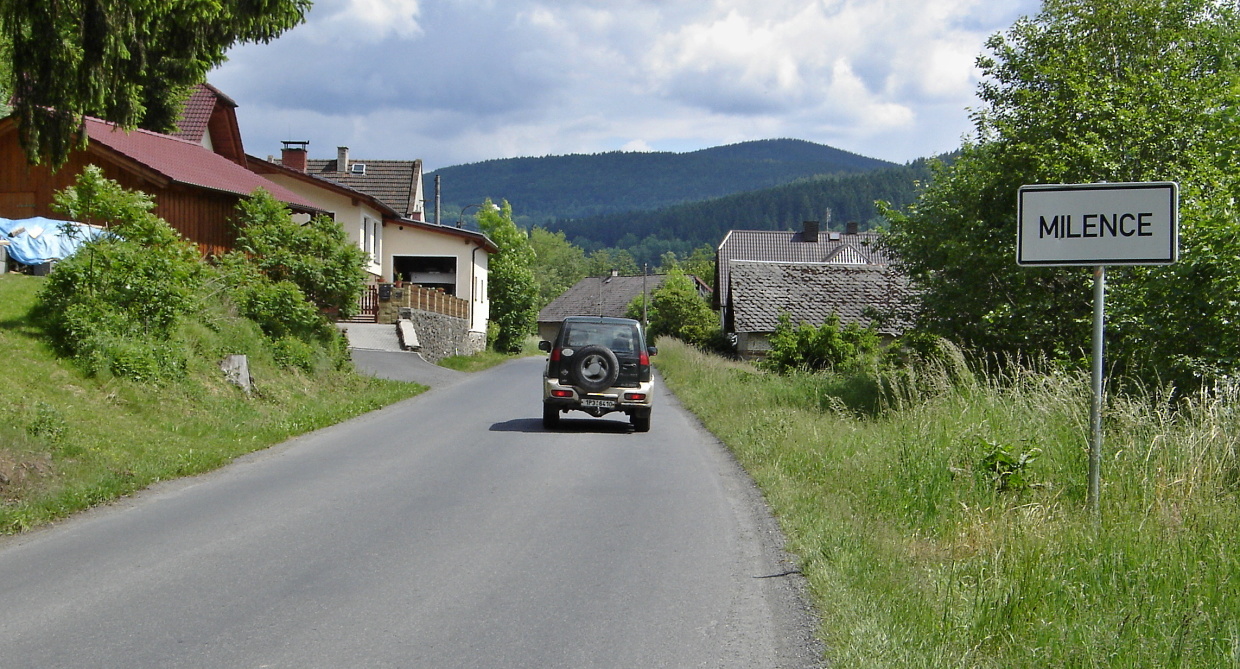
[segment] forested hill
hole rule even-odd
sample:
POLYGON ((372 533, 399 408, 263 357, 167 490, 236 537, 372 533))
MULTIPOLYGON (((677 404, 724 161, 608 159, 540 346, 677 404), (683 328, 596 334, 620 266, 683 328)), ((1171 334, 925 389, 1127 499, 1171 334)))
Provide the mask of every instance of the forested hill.
POLYGON ((425 183, 432 189, 435 174, 442 176, 442 199, 446 209, 455 209, 489 199, 510 201, 519 220, 526 224, 541 224, 552 219, 580 218, 611 213, 650 210, 776 186, 807 177, 859 173, 891 167, 895 164, 800 140, 780 139, 748 142, 684 153, 658 152, 613 152, 600 154, 501 159, 444 168, 428 174, 425 183))
POLYGON ((628 250, 640 262, 656 262, 663 252, 673 251, 682 256, 705 244, 716 246, 730 229, 775 230, 798 229, 805 220, 823 220, 826 209, 832 211, 830 229, 842 230, 846 222, 855 221, 862 230, 873 228, 879 221, 874 201, 885 200, 900 209, 915 200, 918 183, 926 183, 931 175, 925 159, 908 164, 861 174, 804 179, 776 187, 646 212, 636 212, 548 222, 543 226, 550 230, 564 232, 568 240, 588 251, 608 247, 628 250))

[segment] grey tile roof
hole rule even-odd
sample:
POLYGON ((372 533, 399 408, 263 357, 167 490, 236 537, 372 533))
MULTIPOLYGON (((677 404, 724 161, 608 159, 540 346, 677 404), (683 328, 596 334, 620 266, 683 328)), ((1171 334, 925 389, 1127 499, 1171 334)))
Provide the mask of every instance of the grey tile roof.
MULTIPOLYGON (((842 324, 857 323, 867 327, 872 320, 866 313, 871 306, 883 312, 906 313, 911 295, 906 279, 889 265, 860 265, 733 261, 729 263, 734 324, 735 332, 771 332, 775 330, 781 313, 789 313, 796 324, 803 321, 816 326, 824 323, 833 313, 838 314, 842 324)), ((910 323, 902 317, 884 324, 880 329, 882 333, 897 336, 909 327, 910 323)))
POLYGON ((645 277, 640 276, 588 277, 580 281, 541 310, 538 316, 538 323, 561 322, 565 317, 578 315, 620 317, 626 317, 626 311, 630 302, 641 294, 644 280, 647 293, 652 292, 661 284, 665 277, 661 275, 652 275, 645 277))
POLYGON ((365 166, 365 173, 356 173, 349 171, 342 173, 337 170, 337 160, 308 159, 306 173, 370 195, 406 217, 422 210, 421 203, 417 201, 420 196, 418 189, 421 181, 422 165, 420 160, 366 160, 351 158, 347 161, 350 167, 360 164, 365 166))
POLYGON ((830 231, 819 232, 818 242, 805 242, 803 232, 731 230, 718 247, 717 257, 716 306, 727 305, 729 285, 729 261, 739 260, 802 263, 846 262, 852 264, 888 265, 892 261, 879 243, 879 234, 870 232, 847 234, 830 231))

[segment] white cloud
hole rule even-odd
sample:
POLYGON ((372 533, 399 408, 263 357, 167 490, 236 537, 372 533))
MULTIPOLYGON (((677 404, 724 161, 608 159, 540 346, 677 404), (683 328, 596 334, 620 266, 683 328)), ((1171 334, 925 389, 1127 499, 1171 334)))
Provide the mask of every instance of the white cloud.
POLYGON ((389 37, 412 38, 421 35, 423 31, 417 20, 420 13, 419 0, 330 0, 326 2, 319 0, 316 5, 322 3, 327 6, 327 15, 321 22, 316 22, 314 34, 321 39, 356 40, 384 39, 389 37))
POLYGON ((685 150, 752 139, 796 137, 899 162, 955 148, 969 127, 966 108, 973 105, 978 74, 973 65, 987 35, 1006 28, 1019 14, 1036 11, 1039 0, 715 0, 708 2, 565 0, 460 0, 426 3, 415 0, 317 0, 307 22, 271 44, 239 47, 210 79, 238 102, 246 146, 278 146, 279 139, 315 135, 311 155, 332 155, 337 144, 348 144, 356 155, 374 158, 423 158, 429 168, 498 157, 618 150, 685 150))
POLYGON ((644 140, 632 140, 620 147, 620 151, 633 152, 650 152, 655 150, 644 140))
POLYGON ((723 109, 743 113, 765 112, 796 104, 807 91, 793 52, 782 45, 780 31, 777 27, 759 24, 731 10, 727 15, 707 23, 689 25, 676 32, 663 35, 650 54, 650 68, 660 94, 708 109, 723 109))

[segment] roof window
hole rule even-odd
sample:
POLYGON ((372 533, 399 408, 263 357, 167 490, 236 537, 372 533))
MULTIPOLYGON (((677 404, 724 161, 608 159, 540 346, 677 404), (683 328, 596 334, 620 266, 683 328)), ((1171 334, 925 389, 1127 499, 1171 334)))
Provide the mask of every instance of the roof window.
POLYGON ((362 163, 353 163, 350 167, 349 173, 353 174, 362 175, 366 174, 366 164, 362 163))

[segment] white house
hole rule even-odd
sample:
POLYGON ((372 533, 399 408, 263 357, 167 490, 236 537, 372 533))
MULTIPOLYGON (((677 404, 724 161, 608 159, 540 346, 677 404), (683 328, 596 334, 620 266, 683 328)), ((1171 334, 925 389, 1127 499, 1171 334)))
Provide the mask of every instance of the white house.
POLYGON ((485 334, 489 317, 488 264, 489 254, 499 251, 493 242, 480 232, 428 223, 423 220, 421 161, 350 161, 346 147, 339 147, 337 160, 307 160, 306 142, 286 142, 279 162, 247 156, 249 168, 320 206, 341 223, 350 239, 372 257, 368 270, 374 283, 397 281, 435 289, 469 302, 469 331, 485 334))

